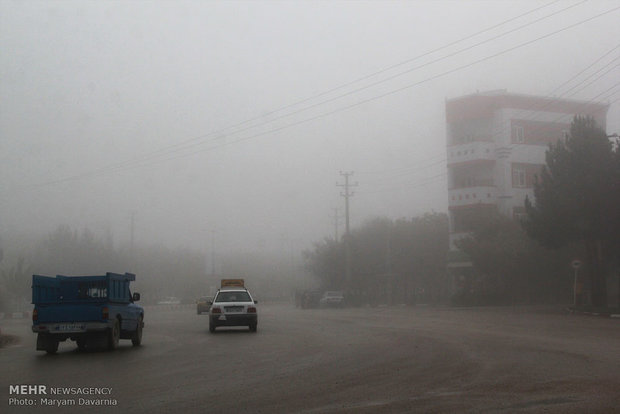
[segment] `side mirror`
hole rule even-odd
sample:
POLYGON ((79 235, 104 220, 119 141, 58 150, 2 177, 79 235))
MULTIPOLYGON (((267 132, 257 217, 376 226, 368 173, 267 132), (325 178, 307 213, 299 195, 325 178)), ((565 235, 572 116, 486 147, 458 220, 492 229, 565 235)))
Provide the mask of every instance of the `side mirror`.
POLYGON ((133 294, 132 299, 135 303, 136 302, 140 300, 140 293, 136 293, 138 292, 134 293, 133 294))
POLYGON ((211 301, 206 301, 206 304, 210 306, 214 303, 211 301))
POLYGON ((254 303, 257 304, 258 304, 258 300, 254 300, 254 303))

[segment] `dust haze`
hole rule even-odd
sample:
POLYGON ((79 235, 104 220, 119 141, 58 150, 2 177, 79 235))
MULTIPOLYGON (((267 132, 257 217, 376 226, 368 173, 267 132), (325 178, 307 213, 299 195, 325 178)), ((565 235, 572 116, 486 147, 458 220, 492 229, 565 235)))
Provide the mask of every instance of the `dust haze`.
MULTIPOLYGON (((343 231, 344 219, 334 224, 334 215, 344 214, 340 172, 353 172, 352 181, 358 183, 351 198, 351 227, 359 226, 371 217, 410 218, 429 212, 447 212, 445 100, 478 91, 506 89, 510 92, 610 102, 607 130, 612 133, 620 131, 618 65, 576 86, 569 80, 617 47, 620 31, 617 1, 417 1, 356 1, 310 2, 238 1, 32 2, 0 1, 0 235, 5 255, 25 255, 31 240, 43 239, 63 226, 81 234, 86 230, 116 249, 145 245, 194 251, 202 271, 218 273, 226 261, 237 254, 267 258, 277 256, 283 275, 301 262, 301 253, 315 242, 343 231)), ((68 272, 61 264, 41 261, 38 273, 68 272)), ((133 269, 102 269, 125 272, 133 269)))

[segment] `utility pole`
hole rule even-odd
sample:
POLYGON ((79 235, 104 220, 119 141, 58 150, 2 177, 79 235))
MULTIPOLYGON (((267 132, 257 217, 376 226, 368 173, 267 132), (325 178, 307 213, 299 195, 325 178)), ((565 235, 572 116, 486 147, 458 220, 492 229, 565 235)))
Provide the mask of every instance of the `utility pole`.
POLYGON ((342 184, 337 184, 337 186, 345 188, 341 194, 345 199, 345 234, 344 238, 345 244, 345 281, 348 288, 351 281, 351 257, 350 234, 350 221, 349 198, 353 196, 354 192, 350 191, 350 187, 354 187, 358 185, 358 183, 353 184, 349 182, 349 177, 353 175, 353 172, 344 172, 340 171, 340 175, 344 177, 346 183, 342 184))
POLYGON ((339 215, 339 209, 337 208, 333 208, 334 214, 334 215, 330 217, 334 219, 334 239, 337 243, 339 239, 339 220, 342 216, 339 215))

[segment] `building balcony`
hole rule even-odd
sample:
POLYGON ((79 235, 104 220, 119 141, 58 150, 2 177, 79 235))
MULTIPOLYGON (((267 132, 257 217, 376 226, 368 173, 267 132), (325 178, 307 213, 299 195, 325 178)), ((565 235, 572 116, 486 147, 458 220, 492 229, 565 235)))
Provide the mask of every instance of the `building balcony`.
POLYGON ((460 251, 456 245, 457 241, 467 237, 469 237, 473 234, 470 232, 454 232, 449 234, 449 247, 451 251, 456 251, 460 252, 460 251))
POLYGON ((496 146, 495 142, 477 141, 459 145, 452 145, 447 147, 447 162, 448 166, 456 164, 480 161, 494 162, 496 159, 496 155, 495 150, 496 146))
POLYGON ((498 191, 495 186, 472 186, 474 187, 457 188, 448 190, 449 200, 449 208, 457 208, 471 205, 484 204, 496 204, 498 191))

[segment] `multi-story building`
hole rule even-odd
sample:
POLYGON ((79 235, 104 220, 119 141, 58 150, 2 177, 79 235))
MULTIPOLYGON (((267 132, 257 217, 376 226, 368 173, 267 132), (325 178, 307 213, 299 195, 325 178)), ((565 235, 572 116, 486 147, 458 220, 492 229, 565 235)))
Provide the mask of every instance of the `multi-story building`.
POLYGON ((459 251, 454 242, 471 232, 471 221, 474 216, 480 217, 480 213, 495 211, 507 216, 517 218, 525 213, 524 204, 527 195, 533 199, 533 185, 535 177, 545 164, 545 154, 550 144, 564 138, 569 132, 574 115, 590 115, 604 130, 609 104, 514 94, 502 90, 464 96, 446 101, 447 135, 447 162, 450 232, 450 253, 448 259, 448 268, 457 286, 472 275, 472 266, 466 255, 459 251))

